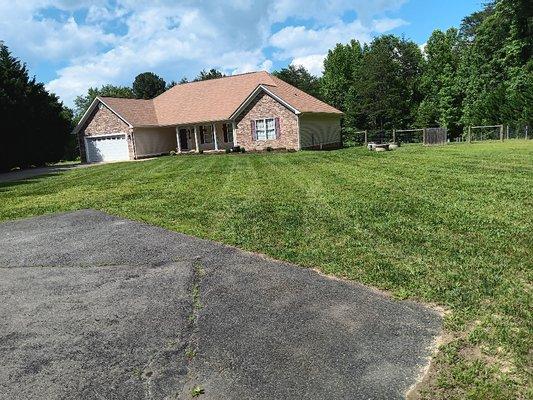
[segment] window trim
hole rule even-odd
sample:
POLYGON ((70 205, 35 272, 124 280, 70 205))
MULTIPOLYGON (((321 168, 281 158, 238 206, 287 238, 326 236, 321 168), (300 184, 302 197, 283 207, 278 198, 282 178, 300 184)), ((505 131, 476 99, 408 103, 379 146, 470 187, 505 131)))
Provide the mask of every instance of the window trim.
POLYGON ((232 143, 234 138, 233 124, 231 123, 224 123, 223 126, 223 139, 225 143, 232 143), (230 132, 231 130, 231 134, 230 132))
POLYGON ((264 118, 254 119, 255 129, 255 136, 257 141, 264 141, 275 140, 277 139, 276 126, 276 117, 266 117, 264 118), (273 131, 273 137, 271 138, 268 137, 268 133, 269 129, 267 127, 267 120, 272 120, 274 126, 273 131), (264 139, 260 138, 258 133, 259 131, 257 127, 258 127, 258 122, 264 122, 264 139))
POLYGON ((212 127, 212 125, 200 125, 200 130, 201 144, 209 144, 214 143, 214 133, 212 127), (206 138, 210 138, 210 141, 206 140, 206 138))

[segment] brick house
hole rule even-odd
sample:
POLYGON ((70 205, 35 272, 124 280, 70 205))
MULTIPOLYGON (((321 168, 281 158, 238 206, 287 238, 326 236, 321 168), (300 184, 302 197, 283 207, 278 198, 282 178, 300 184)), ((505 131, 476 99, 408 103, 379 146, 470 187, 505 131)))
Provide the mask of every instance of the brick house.
POLYGON ((251 151, 272 149, 316 149, 337 147, 341 144, 340 127, 340 111, 266 72, 262 71, 177 85, 151 100, 97 97, 82 118, 73 132, 78 135, 81 158, 83 162, 130 160, 169 153, 173 150, 178 152, 219 151, 239 146, 251 151))

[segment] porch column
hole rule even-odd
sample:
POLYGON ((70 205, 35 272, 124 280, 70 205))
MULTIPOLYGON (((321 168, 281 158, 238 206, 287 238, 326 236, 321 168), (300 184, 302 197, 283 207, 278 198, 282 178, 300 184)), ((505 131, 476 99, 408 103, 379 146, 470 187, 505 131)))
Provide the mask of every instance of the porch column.
POLYGON ((176 126, 176 131, 177 145, 178 153, 181 153, 181 146, 179 132, 179 126, 176 126))
POLYGON ((214 122, 212 125, 213 136, 214 138, 214 145, 215 151, 218 151, 218 145, 217 138, 216 125, 214 122))
POLYGON ((233 142, 233 146, 236 147, 237 145, 236 129, 236 125, 234 121, 232 121, 232 130, 233 142))
POLYGON ((197 125, 194 125, 194 129, 195 143, 196 147, 195 151, 198 153, 200 149, 199 150, 199 145, 198 132, 197 125))

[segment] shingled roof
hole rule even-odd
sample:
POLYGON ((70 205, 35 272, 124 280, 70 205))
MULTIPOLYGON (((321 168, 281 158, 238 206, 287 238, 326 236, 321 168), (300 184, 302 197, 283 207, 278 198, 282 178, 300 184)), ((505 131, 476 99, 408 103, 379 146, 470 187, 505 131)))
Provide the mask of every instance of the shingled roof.
POLYGON ((342 112, 287 83, 265 71, 261 71, 177 85, 151 100, 143 100, 103 97, 99 99, 134 127, 147 126, 171 126, 229 120, 232 115, 259 87, 264 89, 300 113, 325 113, 342 114, 342 112))

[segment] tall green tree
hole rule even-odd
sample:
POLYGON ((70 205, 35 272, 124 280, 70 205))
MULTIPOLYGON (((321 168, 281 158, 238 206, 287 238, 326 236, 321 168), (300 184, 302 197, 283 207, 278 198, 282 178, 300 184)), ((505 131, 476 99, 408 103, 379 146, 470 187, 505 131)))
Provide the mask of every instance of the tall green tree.
POLYGON ((2 129, 0 129, 0 170, 7 170, 17 167, 39 166, 49 162, 55 162, 63 158, 72 126, 68 111, 61 103, 56 95, 50 93, 45 89, 43 84, 36 81, 35 77, 30 78, 26 65, 12 55, 7 46, 0 42, 0 114, 2 118, 2 129))
POLYGON ((152 99, 162 93, 166 90, 166 83, 163 78, 152 72, 145 72, 136 76, 132 85, 132 89, 134 94, 137 99, 152 99))
POLYGON ((420 89, 424 98, 419 106, 416 121, 419 126, 446 126, 450 132, 457 135, 461 132, 460 122, 462 115, 462 107, 463 91, 458 76, 458 71, 461 58, 461 41, 458 30, 453 27, 444 32, 436 29, 429 39, 425 48, 425 54, 426 58, 420 82, 420 89))
POLYGON ((337 44, 333 49, 329 50, 324 62, 324 70, 320 85, 321 96, 326 102, 343 111, 347 109, 346 96, 349 89, 353 86, 356 76, 361 65, 363 49, 358 41, 353 40, 346 44, 337 44))
POLYGON ((461 33, 464 40, 464 47, 459 72, 461 83, 465 91, 462 120, 463 124, 496 124, 500 123, 517 124, 530 124, 533 120, 533 62, 531 58, 531 50, 533 45, 532 10, 531 2, 527 0, 499 0, 491 3, 481 12, 465 18, 461 27, 461 33))
POLYGON ((76 123, 79 121, 90 105, 97 96, 104 97, 133 98, 136 98, 131 88, 124 86, 116 86, 108 84, 98 88, 89 88, 86 94, 77 96, 74 102, 75 107, 74 112, 74 122, 76 123))
POLYGON ((367 127, 373 129, 390 129, 396 127, 407 127, 413 124, 421 97, 419 86, 420 77, 423 59, 418 45, 413 42, 390 35, 386 35, 374 39, 369 46, 364 48, 360 65, 355 69, 353 83, 348 92, 345 109, 346 113, 346 124, 367 127))
POLYGON ((193 80, 195 81, 200 81, 213 79, 220 78, 226 76, 220 71, 215 69, 211 69, 208 71, 204 70, 200 71, 199 75, 193 80))
POLYGON ((272 74, 277 77, 290 84, 311 95, 319 98, 321 97, 320 88, 320 82, 318 78, 310 73, 303 65, 296 66, 291 64, 291 65, 278 71, 274 71, 272 74))

